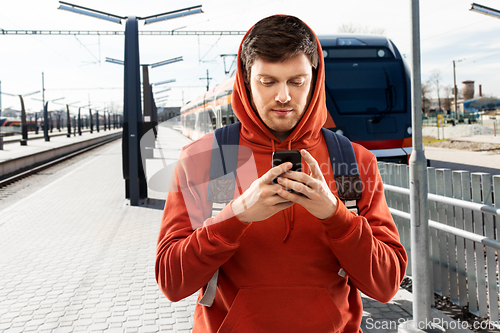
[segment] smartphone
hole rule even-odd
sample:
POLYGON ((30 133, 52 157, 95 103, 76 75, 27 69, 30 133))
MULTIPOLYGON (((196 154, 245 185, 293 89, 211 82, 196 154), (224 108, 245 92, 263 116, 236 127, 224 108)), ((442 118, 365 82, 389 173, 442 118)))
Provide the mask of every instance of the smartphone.
MULTIPOLYGON (((300 151, 296 150, 281 150, 273 152, 272 161, 272 166, 274 167, 286 162, 291 162, 293 165, 291 169, 289 170, 301 172, 301 156, 300 151)), ((273 184, 277 184, 277 178, 273 179, 273 184)))

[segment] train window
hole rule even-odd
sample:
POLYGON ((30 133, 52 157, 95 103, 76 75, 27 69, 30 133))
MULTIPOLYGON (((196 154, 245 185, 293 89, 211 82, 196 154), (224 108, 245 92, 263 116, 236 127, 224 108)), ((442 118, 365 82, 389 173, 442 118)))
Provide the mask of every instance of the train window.
POLYGON ((210 130, 211 125, 210 112, 208 111, 204 111, 202 114, 202 125, 203 131, 205 134, 209 132, 210 130))
POLYGON ((226 126, 227 124, 227 117, 225 116, 223 117, 222 118, 222 126, 226 126))
POLYGON ((235 122, 234 116, 229 116, 229 124, 234 124, 235 122))
POLYGON ((336 48, 331 48, 329 49, 323 49, 323 54, 324 58, 331 59, 335 58, 339 59, 346 58, 344 59, 367 58, 395 58, 393 54, 389 49, 385 48, 342 48, 338 49, 336 48))
POLYGON ((382 60, 354 60, 335 61, 329 60, 325 61, 326 82, 327 93, 338 111, 339 114, 370 114, 404 112, 406 103, 405 92, 406 87, 404 66, 400 61, 382 58, 382 60))
POLYGON ((215 115, 213 111, 209 111, 210 118, 212 126, 212 129, 215 130, 216 128, 216 119, 215 115))

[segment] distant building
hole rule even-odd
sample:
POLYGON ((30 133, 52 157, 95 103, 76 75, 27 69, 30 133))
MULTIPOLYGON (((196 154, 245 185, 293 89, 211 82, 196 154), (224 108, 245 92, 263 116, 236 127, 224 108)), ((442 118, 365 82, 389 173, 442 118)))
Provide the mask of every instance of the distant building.
POLYGON ((469 80, 462 82, 462 89, 463 99, 465 100, 469 100, 474 98, 475 89, 474 88, 474 83, 476 82, 469 80))
MULTIPOLYGON (((474 86, 475 82, 470 80, 462 82, 463 86, 462 91, 463 95, 463 99, 457 99, 458 111, 459 115, 464 115, 464 116, 480 112, 500 110, 500 99, 495 97, 482 97, 482 87, 483 86, 479 85, 478 94, 474 99, 475 90, 474 86)), ((454 110, 454 101, 452 101, 451 109, 454 110)))
POLYGON ((493 97, 478 97, 478 98, 465 101, 462 105, 463 112, 469 112, 469 113, 485 111, 492 111, 500 109, 500 99, 493 97))

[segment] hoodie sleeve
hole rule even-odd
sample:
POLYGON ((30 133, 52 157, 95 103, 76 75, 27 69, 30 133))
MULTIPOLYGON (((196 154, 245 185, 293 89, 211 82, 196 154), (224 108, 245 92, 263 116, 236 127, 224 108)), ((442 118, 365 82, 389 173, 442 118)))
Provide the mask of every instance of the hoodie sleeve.
POLYGON ((167 298, 172 301, 177 301, 189 296, 207 284, 217 269, 232 256, 239 246, 239 239, 250 224, 242 222, 234 216, 230 205, 226 206, 215 218, 205 218, 210 215, 211 206, 202 193, 207 193, 208 182, 203 182, 204 175, 199 174, 199 166, 185 150, 181 159, 182 163, 178 163, 175 170, 174 179, 167 197, 158 239, 155 269, 155 274, 158 285, 167 298))
POLYGON ((389 302, 397 292, 406 270, 407 260, 407 255, 399 239, 398 231, 390 213, 385 198, 382 180, 378 170, 375 156, 371 155, 371 159, 361 156, 360 169, 360 176, 363 183, 363 196, 358 202, 359 216, 348 210, 339 199, 339 205, 335 213, 329 218, 322 221, 326 228, 331 239, 330 244, 342 267, 356 287, 365 294, 381 302, 389 302))

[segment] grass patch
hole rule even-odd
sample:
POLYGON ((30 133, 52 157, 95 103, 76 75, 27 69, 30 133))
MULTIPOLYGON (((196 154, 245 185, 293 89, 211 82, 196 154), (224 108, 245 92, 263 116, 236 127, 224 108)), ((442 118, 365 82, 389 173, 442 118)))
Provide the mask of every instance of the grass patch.
POLYGON ((437 139, 433 137, 429 136, 423 136, 422 140, 424 145, 430 145, 435 143, 446 142, 450 140, 448 139, 437 139))

